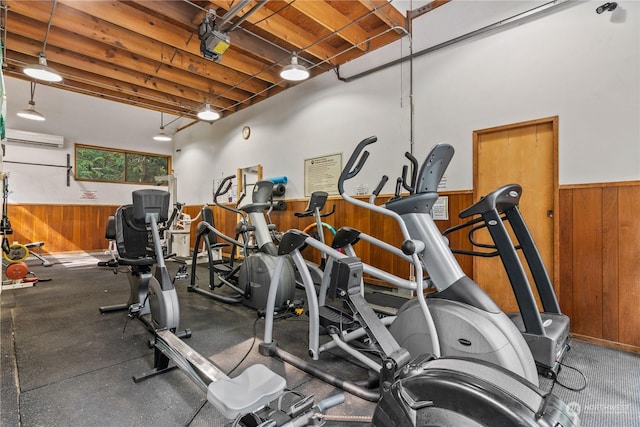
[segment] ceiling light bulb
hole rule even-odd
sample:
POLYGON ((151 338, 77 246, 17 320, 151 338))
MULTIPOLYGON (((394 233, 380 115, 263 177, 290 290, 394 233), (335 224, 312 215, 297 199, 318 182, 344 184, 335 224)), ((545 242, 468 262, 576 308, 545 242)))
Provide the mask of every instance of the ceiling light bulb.
POLYGON ((298 64, 298 56, 294 53, 291 59, 291 63, 287 65, 281 70, 280 75, 283 79, 291 81, 299 81, 306 80, 311 75, 305 66, 298 64))
POLYGON ((24 74, 35 79, 50 82, 58 82, 62 81, 62 77, 54 70, 52 68, 48 67, 46 57, 44 53, 40 53, 38 64, 29 65, 23 69, 24 74))
POLYGON ((211 109, 210 105, 211 104, 207 103, 202 111, 198 112, 197 117, 202 120, 207 121, 213 121, 218 119, 222 116, 221 115, 218 111, 211 109))
POLYGON ((31 102, 29 102, 29 106, 27 109, 19 111, 17 114, 19 117, 31 120, 40 121, 45 121, 45 119, 44 115, 35 110, 35 103, 31 102))

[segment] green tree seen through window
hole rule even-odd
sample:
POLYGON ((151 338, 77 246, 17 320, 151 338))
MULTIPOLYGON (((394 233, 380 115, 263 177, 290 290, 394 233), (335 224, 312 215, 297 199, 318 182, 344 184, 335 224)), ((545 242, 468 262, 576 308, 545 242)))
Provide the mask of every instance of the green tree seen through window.
POLYGON ((77 144, 75 148, 75 176, 76 180, 83 181, 99 181, 133 183, 155 183, 154 176, 167 175, 170 168, 170 156, 111 149, 77 144))

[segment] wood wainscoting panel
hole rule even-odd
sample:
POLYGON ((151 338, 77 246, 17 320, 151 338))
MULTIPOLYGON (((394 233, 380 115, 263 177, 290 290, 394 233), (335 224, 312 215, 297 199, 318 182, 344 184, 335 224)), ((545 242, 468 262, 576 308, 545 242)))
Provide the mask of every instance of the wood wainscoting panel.
MULTIPOLYGON (((574 334, 601 342, 614 343, 628 350, 640 352, 640 232, 640 181, 563 186, 559 187, 559 272, 558 295, 562 309, 571 319, 571 329, 574 334)), ((44 241, 43 253, 80 252, 93 252, 106 250, 105 230, 108 218, 115 213, 116 205, 93 205, 9 204, 7 209, 14 233, 8 240, 22 242, 44 241)), ((392 219, 350 204, 338 197, 330 197, 327 203, 328 209, 335 203, 337 212, 326 220, 336 228, 350 226, 399 246, 401 242, 398 227, 392 219)), ((402 277, 408 277, 407 263, 361 242, 355 248, 364 261, 402 277)), ((312 218, 296 218, 294 212, 302 212, 307 204, 307 199, 285 200, 286 210, 272 212, 271 218, 281 232, 290 229, 303 229, 312 222, 312 218)), ((470 191, 441 193, 449 197, 449 220, 437 220, 436 224, 441 231, 462 222, 457 213, 471 204, 473 197, 470 191)), ((234 214, 214 206, 213 210, 216 227, 230 236, 234 236, 237 218, 234 214)), ((451 247, 471 249, 464 231, 449 236, 451 247)), ((466 274, 473 277, 471 256, 456 255, 466 274)), ((184 211, 195 218, 203 205, 190 205, 184 211)), ((191 226, 191 246, 194 242, 198 219, 191 226)), ((387 199, 388 195, 379 197, 379 204, 387 199)))
POLYGON ((602 305, 603 309, 602 338, 611 341, 617 341, 619 336, 619 325, 620 321, 619 312, 619 291, 620 287, 619 274, 618 268, 611 268, 619 265, 619 247, 620 243, 619 238, 619 211, 618 188, 614 187, 603 187, 602 192, 602 264, 603 268, 602 273, 602 305))
MULTIPOLYGON (((602 298, 603 245, 602 224, 602 188, 586 188, 581 190, 574 197, 573 216, 570 221, 573 228, 572 252, 573 276, 574 291, 573 296, 573 304, 574 314, 571 321, 576 331, 584 335, 602 338, 603 307, 602 298)), ((566 219, 560 218, 561 225, 566 219)))
POLYGON ((616 260, 617 264, 607 265, 607 268, 617 271, 618 297, 618 303, 619 335, 617 341, 630 344, 640 348, 640 184, 635 186, 627 186, 618 188, 618 239, 619 248, 616 260))
POLYGON ((573 191, 569 190, 561 190, 559 199, 558 216, 561 220, 558 234, 559 238, 558 246, 559 250, 558 260, 559 264, 559 275, 560 283, 554 285, 559 288, 558 298, 560 307, 562 312, 568 315, 571 320, 571 329, 575 330, 574 317, 573 292, 574 292, 573 279, 573 230, 572 223, 574 203, 573 202, 573 191), (562 218, 567 218, 563 221, 562 222, 562 218))
POLYGON ((571 319, 571 331, 578 336, 591 338, 595 342, 607 344, 630 351, 640 352, 640 251, 640 222, 638 215, 640 211, 640 181, 599 184, 586 184, 560 187, 560 243, 560 300, 562 309, 571 319))
POLYGON ((114 214, 117 206, 111 205, 73 205, 27 204, 23 205, 9 204, 7 210, 14 234, 8 237, 10 242, 16 241, 23 244, 29 242, 42 241, 46 242, 41 250, 45 253, 77 252, 94 252, 108 249, 108 243, 105 237, 105 233, 108 217, 114 214))

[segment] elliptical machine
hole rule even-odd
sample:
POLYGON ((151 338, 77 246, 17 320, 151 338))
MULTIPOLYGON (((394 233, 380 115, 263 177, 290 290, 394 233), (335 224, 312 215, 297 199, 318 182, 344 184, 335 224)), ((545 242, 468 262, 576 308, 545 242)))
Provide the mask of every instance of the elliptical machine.
MULTIPOLYGON (((309 238, 304 243, 329 254, 328 271, 334 260, 356 255, 353 245, 362 240, 386 250, 410 263, 415 270, 416 280, 407 280, 363 263, 363 272, 395 286, 415 291, 416 297, 403 305, 396 315, 384 319, 394 340, 414 358, 424 354, 467 357, 487 361, 503 367, 537 385, 538 379, 534 360, 526 343, 516 327, 492 300, 463 272, 430 215, 431 207, 438 197, 437 186, 453 155, 453 147, 444 143, 435 146, 428 155, 419 173, 413 174, 406 186, 413 189, 409 195, 402 195, 398 186, 396 197, 380 206, 353 198, 344 192, 344 182, 359 173, 368 155, 365 150, 357 166, 356 161, 367 145, 375 142, 377 138, 373 137, 360 142, 339 179, 339 191, 346 201, 395 219, 405 239, 401 249, 351 228, 344 227, 337 232, 331 248, 309 238), (425 281, 423 271, 429 272, 431 285, 436 291, 424 296, 425 281)), ((338 313, 324 302, 332 278, 325 274, 318 298, 310 280, 304 281, 309 310, 309 354, 316 360, 320 353, 338 346, 367 365, 367 357, 356 347, 349 346, 349 341, 364 336, 363 330, 347 331, 344 325, 349 325, 344 314, 338 313), (321 345, 318 337, 320 326, 334 328, 336 332, 330 334, 332 341, 321 345)), ((299 244, 280 244, 280 254, 289 253, 299 270, 303 269, 298 260, 299 244)), ((272 341, 272 323, 265 323, 265 346, 272 341)), ((373 193, 378 195, 387 180, 385 176, 373 193)), ((379 371, 379 365, 369 364, 373 369, 379 371)))
MULTIPOLYGON (((467 357, 438 357, 448 351, 452 339, 462 346, 476 347, 483 342, 470 327, 454 327, 445 332, 442 319, 463 323, 465 313, 481 328, 493 333, 501 329, 485 325, 495 322, 507 331, 515 327, 504 314, 498 315, 492 311, 483 315, 474 313, 491 307, 491 301, 467 278, 459 278, 429 301, 448 301, 452 315, 443 314, 443 305, 427 303, 423 291, 423 266, 438 267, 428 263, 425 255, 433 255, 440 261, 450 260, 445 254, 430 253, 428 247, 443 240, 438 231, 433 234, 429 221, 421 217, 405 218, 398 211, 410 216, 413 212, 422 213, 434 198, 435 188, 429 192, 432 176, 439 180, 451 157, 453 149, 446 145, 439 145, 432 150, 421 170, 418 181, 413 180, 414 193, 402 198, 405 211, 398 209, 384 213, 397 219, 405 239, 400 256, 415 268, 416 280, 413 285, 424 320, 412 319, 429 332, 431 351, 414 357, 396 341, 383 322, 365 301, 363 295, 363 273, 401 283, 402 279, 362 263, 359 259, 326 247, 298 230, 285 233, 280 246, 280 253, 290 253, 299 269, 305 264, 299 250, 307 244, 326 251, 331 257, 327 267, 330 294, 340 297, 351 309, 366 335, 381 349, 382 359, 379 369, 379 392, 358 393, 357 385, 315 368, 308 363, 280 349, 272 339, 273 311, 268 303, 265 325, 265 338, 259 349, 262 354, 275 356, 323 380, 366 399, 378 402, 373 419, 373 426, 394 426, 407 427, 441 425, 491 426, 495 425, 550 426, 572 426, 578 423, 577 414, 571 412, 560 399, 541 390, 532 382, 498 364, 467 357), (412 237, 408 231, 421 231, 412 237)), ((364 148, 377 140, 373 137, 362 141, 353 153, 340 177, 339 188, 344 198, 344 181, 358 175, 368 155, 364 148)), ((319 311, 308 271, 303 277, 310 310, 319 311)), ((436 271, 438 280, 450 279, 446 264, 436 271)), ((529 351, 521 336, 516 333, 514 345, 529 351)), ((310 341, 318 326, 310 314, 310 341)), ((384 207, 369 206, 364 206, 382 213, 384 207)), ((271 290, 270 301, 275 294, 274 283, 271 290)), ((407 314, 401 309, 398 319, 407 314)), ((409 281, 403 281, 410 288, 409 281)))
POLYGON ((476 256, 489 257, 499 256, 504 266, 515 296, 520 312, 507 314, 522 333, 531 350, 540 373, 550 378, 555 378, 560 370, 562 360, 569 347, 569 318, 561 312, 554 289, 540 254, 519 210, 519 203, 522 193, 522 187, 517 184, 508 184, 497 189, 483 197, 477 202, 459 213, 460 218, 473 218, 460 225, 450 228, 443 233, 446 236, 455 231, 469 228, 468 238, 475 246, 484 249, 468 251, 453 249, 454 253, 476 256), (542 313, 538 308, 524 267, 517 253, 517 249, 523 253, 542 305, 542 313), (474 237, 474 233, 487 227, 494 244, 479 243, 474 237), (512 240, 507 229, 507 223, 514 234, 517 246, 512 240))
MULTIPOLYGON (((190 291, 199 293, 224 303, 241 303, 249 307, 259 310, 265 309, 270 285, 278 258, 277 248, 271 237, 270 231, 263 212, 271 207, 269 200, 274 183, 267 181, 261 181, 255 186, 252 195, 252 203, 239 207, 233 207, 218 203, 217 198, 229 192, 234 175, 224 177, 214 196, 214 203, 218 206, 240 216, 241 220, 236 229, 235 239, 227 236, 214 227, 207 219, 213 219, 210 209, 203 214, 203 220, 198 224, 192 264, 190 291), (209 291, 198 287, 196 283, 197 252, 203 240, 209 263, 209 291), (214 260, 212 240, 220 237, 225 243, 219 245, 230 245, 231 257, 228 263, 221 263, 214 260), (228 296, 215 293, 216 280, 234 291, 236 295, 228 296), (240 264, 236 259, 236 248, 243 248, 244 261, 240 264), (256 244, 250 244, 252 239, 256 244)), ((281 284, 278 291, 278 297, 274 303, 278 307, 284 307, 293 302, 295 294, 295 274, 293 266, 290 262, 280 272, 278 278, 281 284)))

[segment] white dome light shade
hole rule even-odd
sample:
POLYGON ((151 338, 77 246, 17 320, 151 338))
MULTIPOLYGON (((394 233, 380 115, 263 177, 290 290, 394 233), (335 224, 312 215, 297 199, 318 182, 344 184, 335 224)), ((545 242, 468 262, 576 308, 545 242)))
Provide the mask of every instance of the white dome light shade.
POLYGON ((284 79, 290 81, 301 81, 305 80, 309 78, 310 74, 306 67, 298 63, 298 56, 294 53, 291 59, 291 64, 286 65, 280 72, 280 76, 284 79))
POLYGON ((45 121, 45 119, 44 115, 35 110, 35 103, 31 102, 29 102, 29 106, 27 109, 19 111, 17 114, 19 117, 31 120, 40 121, 45 121))
POLYGON ((23 69, 24 74, 32 78, 39 80, 50 82, 58 82, 62 81, 62 77, 54 70, 47 66, 47 62, 46 57, 42 52, 39 57, 39 63, 37 64, 29 65, 23 69))
POLYGON ((198 112, 197 117, 201 120, 207 121, 211 121, 218 120, 221 116, 221 115, 218 111, 211 109, 210 105, 208 102, 205 107, 202 111, 198 112))
POLYGON ((160 129, 159 133, 152 138, 156 141, 163 142, 167 142, 172 141, 172 137, 164 132, 164 114, 161 110, 161 122, 160 129))
POLYGON ((172 137, 168 135, 161 129, 161 131, 152 138, 156 141, 165 142, 167 142, 172 141, 172 137))

